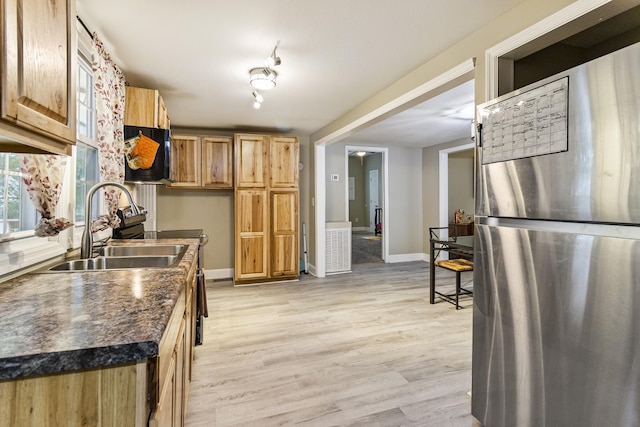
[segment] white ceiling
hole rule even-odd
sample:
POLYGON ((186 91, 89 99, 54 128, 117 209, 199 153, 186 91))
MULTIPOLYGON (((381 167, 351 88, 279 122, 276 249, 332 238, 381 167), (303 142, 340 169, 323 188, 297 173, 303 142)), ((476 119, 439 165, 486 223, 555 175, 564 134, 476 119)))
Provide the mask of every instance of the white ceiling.
MULTIPOLYGON (((448 47, 522 1, 518 0, 471 1, 465 0, 327 0, 319 1, 297 0, 192 0, 184 2, 169 0, 77 0, 78 15, 90 30, 97 33, 131 85, 159 89, 170 113, 172 126, 201 128, 258 130, 312 134, 379 92, 448 47), (280 43, 277 53, 282 59, 276 89, 265 91, 263 107, 255 111, 248 81, 248 69, 261 66, 279 39, 280 43)), ((425 146, 469 136, 474 87, 469 83, 438 96, 420 105, 350 136, 349 141, 373 144, 396 144, 406 146, 425 146)))

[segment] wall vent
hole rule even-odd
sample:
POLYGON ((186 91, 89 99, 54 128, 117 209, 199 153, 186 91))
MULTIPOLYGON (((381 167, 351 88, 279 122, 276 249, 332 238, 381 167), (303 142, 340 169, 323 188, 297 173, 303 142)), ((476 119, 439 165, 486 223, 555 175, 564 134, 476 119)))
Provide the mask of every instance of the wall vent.
POLYGON ((351 222, 326 222, 326 274, 346 273, 351 271, 351 222))

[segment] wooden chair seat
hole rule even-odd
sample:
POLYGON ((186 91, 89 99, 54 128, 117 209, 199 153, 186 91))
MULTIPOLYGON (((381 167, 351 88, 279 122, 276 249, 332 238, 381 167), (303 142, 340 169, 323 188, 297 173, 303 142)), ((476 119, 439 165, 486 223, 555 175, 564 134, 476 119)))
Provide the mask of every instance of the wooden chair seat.
MULTIPOLYGON (((461 287, 461 273, 467 271, 473 271, 473 261, 460 258, 456 259, 448 260, 438 260, 434 261, 434 265, 452 271, 456 273, 456 289, 454 293, 444 294, 433 289, 433 293, 438 295, 445 300, 455 305, 456 309, 460 309, 459 300, 460 295, 464 295, 473 296, 473 291, 461 287)), ((435 282, 430 285, 435 286, 435 282)))
POLYGON ((434 265, 444 268, 457 272, 468 271, 473 271, 473 261, 468 260, 460 258, 459 259, 447 260, 436 260, 434 265))

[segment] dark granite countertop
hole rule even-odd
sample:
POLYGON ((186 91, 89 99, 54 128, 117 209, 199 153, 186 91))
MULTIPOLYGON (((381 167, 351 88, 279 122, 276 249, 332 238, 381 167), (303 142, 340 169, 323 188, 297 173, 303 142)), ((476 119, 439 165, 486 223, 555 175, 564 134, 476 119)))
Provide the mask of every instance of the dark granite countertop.
POLYGON ((112 245, 143 244, 189 244, 188 248, 178 266, 167 268, 118 270, 84 272, 30 273, 0 284, 0 380, 34 375, 55 373, 132 362, 156 356, 161 338, 190 272, 195 268, 198 240, 192 239, 148 240, 113 240, 112 245))

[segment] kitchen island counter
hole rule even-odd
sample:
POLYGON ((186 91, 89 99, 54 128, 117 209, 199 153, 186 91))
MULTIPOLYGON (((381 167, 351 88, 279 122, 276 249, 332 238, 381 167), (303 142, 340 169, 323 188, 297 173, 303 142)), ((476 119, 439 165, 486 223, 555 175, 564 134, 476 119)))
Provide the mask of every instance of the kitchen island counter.
POLYGON ((179 263, 175 267, 74 272, 30 273, 0 284, 0 380, 73 371, 129 363, 151 358, 158 355, 159 344, 186 282, 195 270, 198 244, 198 239, 163 239, 159 240, 113 240, 110 245, 131 245, 184 244, 189 246, 179 263))

